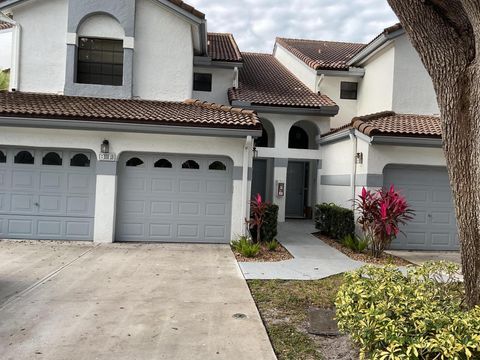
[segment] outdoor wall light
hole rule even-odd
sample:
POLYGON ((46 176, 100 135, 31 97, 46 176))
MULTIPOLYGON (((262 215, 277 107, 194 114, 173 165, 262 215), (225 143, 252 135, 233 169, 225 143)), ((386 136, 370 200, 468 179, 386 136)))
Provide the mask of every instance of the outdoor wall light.
POLYGON ((258 156, 258 151, 256 147, 253 147, 253 158, 257 158, 258 156))
POLYGON ((109 153, 109 141, 107 140, 103 140, 103 141, 101 145, 101 153, 109 153))
POLYGON ((357 152, 355 156, 355 160, 356 164, 363 164, 363 153, 361 152, 357 152))

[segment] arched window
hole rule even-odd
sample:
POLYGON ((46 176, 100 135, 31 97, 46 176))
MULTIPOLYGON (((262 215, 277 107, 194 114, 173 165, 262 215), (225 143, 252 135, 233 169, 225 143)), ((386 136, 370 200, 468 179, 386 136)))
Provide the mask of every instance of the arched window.
POLYGON ((32 154, 28 151, 21 151, 17 153, 14 159, 14 163, 19 164, 34 164, 34 158, 32 154))
POLYGON ((54 152, 49 152, 43 157, 42 161, 42 165, 59 166, 63 165, 62 164, 62 159, 58 153, 54 152))
POLYGON ((145 163, 142 160, 136 157, 134 157, 128 160, 127 159, 126 166, 129 167, 138 167, 143 165, 145 163))
POLYGON ((186 160, 182 165, 182 169, 199 169, 199 165, 196 161, 192 160, 186 160))
POLYGON ((70 166, 75 167, 89 167, 90 165, 90 159, 86 155, 82 153, 78 153, 71 158, 70 162, 70 166))
POLYGON ((309 142, 308 135, 305 130, 304 130, 300 127, 296 126, 292 126, 289 133, 289 142, 288 146, 289 148, 300 149, 308 149, 309 147, 309 142))
POLYGON ((0 153, 0 163, 6 163, 6 156, 1 150, 0 153))
POLYGON ((254 140, 254 143, 256 147, 268 147, 269 145, 268 133, 267 132, 264 127, 263 129, 262 127, 262 136, 254 140))
POLYGON ((154 167, 157 168, 172 168, 172 164, 169 160, 165 159, 159 159, 154 163, 154 167))
POLYGON ((226 166, 223 162, 217 161, 215 161, 209 165, 209 170, 219 170, 224 171, 226 170, 226 166))

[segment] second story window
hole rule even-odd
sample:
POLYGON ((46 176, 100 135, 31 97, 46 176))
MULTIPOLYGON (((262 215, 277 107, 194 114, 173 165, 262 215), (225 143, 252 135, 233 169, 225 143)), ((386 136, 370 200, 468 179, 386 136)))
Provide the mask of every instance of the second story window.
POLYGON ((77 83, 106 85, 121 86, 123 82, 123 40, 102 39, 81 37, 79 38, 77 68, 77 83))
POLYGON ((357 89, 358 83, 354 82, 341 82, 341 86, 340 97, 342 99, 357 99, 357 89))
POLYGON ((193 88, 194 91, 203 91, 210 92, 212 89, 212 74, 206 73, 194 73, 194 77, 193 88))

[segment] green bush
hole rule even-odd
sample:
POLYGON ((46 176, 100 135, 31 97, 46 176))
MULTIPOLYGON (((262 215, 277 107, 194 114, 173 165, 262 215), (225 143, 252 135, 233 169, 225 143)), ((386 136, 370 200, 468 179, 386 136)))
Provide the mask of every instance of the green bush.
POLYGON ((336 298, 337 319, 339 328, 342 332, 350 334, 351 338, 359 345, 362 359, 382 360, 387 359, 397 360, 404 359, 480 359, 480 306, 468 311, 462 309, 463 285, 454 279, 458 271, 458 266, 444 262, 430 263, 417 267, 408 267, 406 276, 393 266, 382 267, 368 266, 347 274, 336 298))
POLYGON ((277 240, 275 239, 273 239, 273 240, 266 243, 267 247, 269 251, 274 251, 278 248, 279 244, 277 240))
POLYGON ((9 84, 9 73, 0 69, 0 90, 8 90, 9 84))
POLYGON ((232 248, 243 256, 247 257, 248 258, 255 257, 258 253, 260 250, 260 245, 252 242, 251 240, 244 236, 240 236, 238 240, 233 240, 231 243, 232 248))
MULTIPOLYGON (((264 217, 263 224, 261 228, 261 242, 269 242, 273 240, 277 236, 278 214, 278 206, 274 204, 267 203, 267 205, 264 217)), ((250 231, 253 239, 257 238, 256 237, 256 229, 252 228, 250 231)))
POLYGON ((323 203, 315 206, 315 227, 323 234, 335 239, 341 240, 342 239, 349 235, 353 235, 355 231, 354 213, 353 210, 340 207, 334 204, 323 203))
POLYGON ((344 246, 355 252, 360 253, 364 251, 368 246, 368 242, 369 243, 367 239, 362 239, 358 236, 349 234, 343 238, 342 243, 344 246))

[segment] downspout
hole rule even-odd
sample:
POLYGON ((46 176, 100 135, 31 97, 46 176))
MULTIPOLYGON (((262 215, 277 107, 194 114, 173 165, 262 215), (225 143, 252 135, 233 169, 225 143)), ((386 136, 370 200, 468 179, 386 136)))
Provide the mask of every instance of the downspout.
POLYGON ((21 29, 20 24, 16 23, 14 25, 12 37, 12 43, 11 66, 11 75, 9 89, 11 91, 17 91, 19 86, 20 54, 20 49, 21 29))
MULTIPOLYGON (((243 154, 242 175, 242 210, 241 212, 243 217, 242 222, 246 219, 250 219, 250 213, 248 203, 249 203, 248 184, 248 175, 250 164, 250 158, 252 150, 253 140, 252 136, 248 135, 246 138, 243 154)), ((246 235, 246 224, 244 230, 246 235)))
POLYGON ((358 142, 357 138, 355 134, 355 130, 351 130, 349 136, 352 141, 352 172, 351 185, 352 205, 352 209, 355 210, 355 205, 354 201, 356 196, 356 168, 357 142, 358 142))

